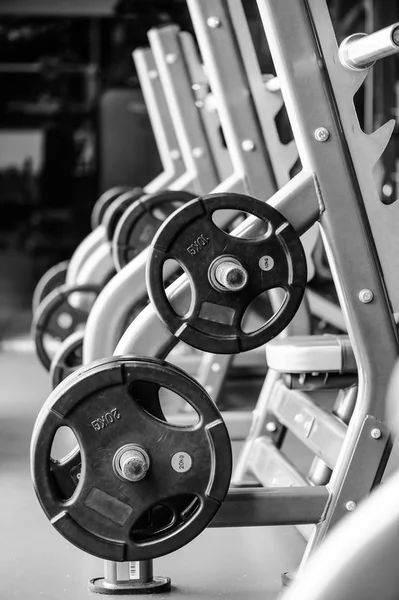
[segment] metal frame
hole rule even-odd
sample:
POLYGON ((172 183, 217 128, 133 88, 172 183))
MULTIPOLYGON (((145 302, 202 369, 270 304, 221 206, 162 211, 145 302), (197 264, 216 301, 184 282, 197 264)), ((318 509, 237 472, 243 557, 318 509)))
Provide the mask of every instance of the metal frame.
POLYGON ((343 520, 330 534, 323 545, 308 562, 298 578, 286 592, 281 596, 281 600, 296 600, 301 597, 310 600, 343 600, 349 598, 361 598, 365 600, 394 600, 397 596, 398 583, 397 560, 399 549, 398 541, 399 509, 397 499, 397 493, 399 489, 399 474, 398 472, 359 506, 356 512, 343 520))
MULTIPOLYGON (((365 76, 360 73, 348 73, 338 60, 338 50, 326 5, 320 0, 301 1, 294 4, 291 0, 258 0, 258 4, 303 165, 303 172, 270 200, 301 231, 307 228, 314 217, 319 219, 322 232, 345 320, 358 368, 359 382, 354 406, 347 402, 341 418, 347 417, 349 422, 343 444, 334 461, 335 466, 328 487, 330 495, 321 519, 317 520, 305 553, 305 559, 324 538, 328 530, 378 483, 390 452, 391 442, 384 421, 383 401, 388 380, 398 352, 398 342, 392 307, 389 303, 380 263, 388 264, 390 253, 385 250, 384 261, 374 245, 369 219, 371 214, 363 208, 373 201, 380 212, 387 208, 381 204, 370 175, 372 168, 386 144, 391 125, 368 137, 360 132, 352 102, 353 96, 365 76), (295 193, 312 188, 311 202, 301 203, 295 193), (372 302, 362 302, 361 290, 372 290, 372 302), (356 239, 356 245, 347 244, 349 239, 356 239), (347 144, 348 140, 356 136, 355 143, 347 144), (354 148, 357 153, 355 166, 353 158, 354 148), (328 133, 320 137, 320 128, 328 133), (326 63, 327 69, 319 68, 326 63)), ((116 349, 117 353, 129 352, 165 356, 175 342, 156 318, 150 305, 132 325, 116 349)), ((169 288, 170 297, 179 303, 188 285, 183 276, 169 288)), ((290 491, 278 488, 261 490, 266 511, 268 492, 283 498, 290 491)), ((270 444, 262 456, 261 464, 271 455, 281 457, 274 445, 270 444)), ((287 524, 286 514, 281 512, 274 524, 287 524)), ((319 468, 323 472, 328 465, 315 462, 314 473, 319 468)), ((239 232, 254 225, 250 218, 239 232)), ((266 443, 261 439, 255 443, 262 448, 266 443)), ((274 389, 275 381, 273 377, 268 390, 274 389)), ((296 498, 297 490, 291 490, 292 498, 296 498)), ((304 488, 309 491, 324 485, 304 488)), ((290 468, 286 463, 283 473, 290 468)))
MULTIPOLYGON (((280 159, 280 174, 284 164, 288 173, 293 161, 292 147, 285 153, 280 142, 276 143, 276 124, 274 118, 281 105, 275 94, 266 90, 257 63, 249 30, 241 27, 242 20, 239 12, 240 0, 234 0, 236 31, 232 26, 226 0, 209 1, 202 3, 191 2, 189 6, 209 81, 218 109, 221 124, 234 168, 232 175, 215 188, 209 187, 207 191, 220 192, 249 192, 266 199, 276 191, 275 177, 271 168, 270 153, 280 159), (252 86, 258 90, 263 89, 268 103, 268 110, 264 112, 262 120, 264 135, 251 94, 249 79, 254 80, 252 86), (222 26, 215 28, 208 26, 208 19, 215 15, 216 10, 222 26), (240 55, 243 47, 248 47, 245 66, 240 55), (274 133, 266 148, 266 137, 268 129, 274 133), (236 40, 238 29, 240 33, 240 46, 236 40), (250 73, 245 72, 252 57, 250 73)), ((95 303, 87 321, 83 352, 84 364, 114 353, 120 338, 120 332, 130 308, 147 294, 144 276, 148 253, 147 249, 114 277, 100 294, 95 303)), ((156 60, 162 48, 164 55, 177 53, 177 42, 170 46, 160 37, 172 32, 177 33, 177 28, 170 27, 152 30, 149 35, 156 60)), ((175 89, 167 91, 167 84, 176 84, 169 71, 165 83, 165 92, 168 102, 172 100, 171 115, 179 109, 175 89)), ((169 63, 161 57, 164 62, 163 68, 178 65, 180 61, 169 63)), ((311 180, 311 197, 316 203, 313 184, 311 180)), ((309 180, 304 187, 304 193, 309 191, 309 180)), ((180 111, 176 118, 182 120, 180 111)), ((159 67, 161 78, 163 72, 159 67)))
MULTIPOLYGON (((319 196, 323 206, 320 223, 334 279, 358 366, 359 386, 356 406, 335 468, 330 481, 332 500, 324 520, 317 527, 307 548, 306 557, 324 537, 330 527, 347 512, 350 501, 356 503, 370 491, 376 483, 376 469, 370 467, 370 460, 364 460, 364 452, 382 467, 386 460, 385 445, 368 435, 361 445, 359 436, 368 414, 383 419, 383 401, 387 384, 398 350, 398 339, 379 263, 388 263, 393 248, 377 253, 370 235, 370 224, 363 208, 373 202, 379 213, 387 208, 380 204, 371 171, 387 142, 386 126, 378 135, 367 136, 360 131, 352 101, 355 92, 364 79, 364 73, 350 73, 338 62, 338 50, 326 4, 318 0, 303 1, 294 4, 288 0, 258 0, 259 9, 304 169, 312 170, 317 178, 319 196), (360 302, 359 294, 362 289, 372 290, 374 300, 367 304, 360 302), (322 126, 330 133, 327 142, 318 142, 314 134, 322 126), (362 448, 363 460, 355 474, 350 469, 362 448), (347 241, 356 237, 356 246, 351 246, 347 241), (320 69, 320 64, 326 64, 327 70, 320 69), (307 110, 311 99, 312 111, 307 110), (295 23, 295 37, 291 32, 295 23)), ((390 237, 379 221, 380 234, 390 237)))
MULTIPOLYGON (((394 241, 392 225, 385 230, 381 224, 393 219, 394 210, 380 203, 371 172, 385 145, 392 128, 389 124, 369 137, 360 131, 352 102, 354 94, 364 77, 364 73, 348 72, 338 59, 338 52, 326 4, 320 0, 258 0, 258 5, 303 165, 303 172, 272 198, 271 202, 302 234, 318 217, 357 364, 359 383, 352 418, 347 403, 339 418, 349 421, 347 428, 311 407, 304 395, 291 391, 291 398, 296 398, 300 410, 310 413, 310 426, 305 433, 299 428, 296 432, 318 455, 312 471, 318 473, 321 483, 310 486, 280 453, 277 446, 264 438, 256 438, 251 449, 252 468, 260 478, 266 464, 278 483, 285 477, 285 483, 296 480, 296 488, 279 487, 262 489, 231 490, 218 518, 213 521, 215 526, 282 524, 315 524, 305 554, 304 561, 324 538, 327 532, 347 511, 351 511, 379 482, 391 448, 390 434, 384 422, 383 400, 389 377, 399 350, 394 315, 399 292, 393 289, 397 258, 390 260, 394 241), (314 422, 323 427, 336 441, 332 454, 321 450, 310 436, 314 422), (360 293, 365 290, 371 292, 371 301, 364 302, 360 293), (304 190, 310 193, 303 204, 298 201, 304 190), (381 212, 384 216, 379 221, 377 233, 376 221, 381 212), (354 236, 357 245, 347 243, 354 236), (335 446, 343 439, 341 449, 335 446)), ((162 356, 167 354, 176 342, 155 317, 153 309, 149 306, 131 327, 116 349, 116 353, 129 352, 162 356)), ((207 28, 226 32, 225 22, 215 12, 223 4, 189 0, 199 41, 204 47, 204 56, 219 45, 223 36, 210 36, 207 28), (210 16, 223 24, 222 28, 210 26, 210 16), (212 7, 212 16, 204 10, 212 7)), ((253 189, 261 178, 256 167, 252 178, 235 140, 232 155, 233 164, 243 166, 248 189, 253 189)), ((179 303, 188 287, 183 276, 170 288, 169 292, 179 303)), ((240 144, 241 150, 259 159, 261 149, 268 161, 263 143, 240 144)), ((250 218, 234 232, 240 236, 256 228, 256 220, 250 218)), ((281 398, 271 407, 284 423, 291 419, 283 412, 281 398)), ((229 107, 231 75, 229 70, 228 98, 221 103, 221 119, 229 107)), ((144 251, 133 263, 143 271, 147 255, 144 251)), ((215 97, 223 75, 215 69, 215 97)), ((235 120, 229 123, 226 133, 233 138, 235 120)), ((268 383, 269 391, 279 385, 273 376, 268 383)), ((129 282, 129 290, 137 291, 132 278, 129 282)), ((222 43, 223 55, 227 46, 222 43)))
MULTIPOLYGON (((198 109, 195 104, 190 75, 181 41, 182 32, 178 26, 172 25, 151 29, 148 33, 148 37, 160 78, 177 138, 186 168, 186 172, 169 188, 174 189, 186 189, 195 193, 201 194, 216 186, 219 182, 218 172, 201 117, 198 109)), ((190 58, 194 58, 191 53, 190 58)))
POLYGON ((92 256, 93 252, 106 241, 105 227, 100 226, 89 233, 77 247, 72 255, 68 265, 67 275, 66 276, 66 284, 75 286, 79 272, 85 262, 92 256))
POLYGON ((185 167, 164 92, 151 48, 138 48, 132 54, 143 95, 163 168, 163 172, 144 187, 147 194, 167 187, 184 173, 185 167))

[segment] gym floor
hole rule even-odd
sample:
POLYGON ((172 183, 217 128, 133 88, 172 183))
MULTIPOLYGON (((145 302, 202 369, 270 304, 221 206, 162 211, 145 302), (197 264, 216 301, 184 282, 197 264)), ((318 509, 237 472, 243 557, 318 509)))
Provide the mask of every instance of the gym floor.
MULTIPOLYGON (((86 589, 89 579, 103 575, 102 561, 83 553, 64 540, 49 524, 36 499, 31 483, 29 469, 29 447, 32 428, 39 409, 50 391, 48 374, 40 365, 29 342, 28 315, 18 318, 17 327, 8 326, 7 337, 3 338, 0 350, 0 367, 2 390, 0 409, 0 516, 1 556, 0 598, 24 600, 53 600, 64 599, 77 600, 94 596, 86 589)), ((276 528, 208 529, 186 547, 171 555, 159 559, 154 562, 154 575, 167 575, 172 581, 172 592, 158 597, 201 598, 240 598, 269 600, 277 597, 281 591, 281 573, 297 568, 304 549, 304 540, 293 526, 276 528)))

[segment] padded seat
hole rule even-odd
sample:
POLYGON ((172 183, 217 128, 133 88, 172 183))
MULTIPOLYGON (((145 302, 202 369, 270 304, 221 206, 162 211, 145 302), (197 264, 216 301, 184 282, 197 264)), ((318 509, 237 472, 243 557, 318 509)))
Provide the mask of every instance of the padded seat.
POLYGON ((266 344, 266 358, 269 368, 281 373, 291 374, 300 373, 321 373, 325 372, 348 373, 356 373, 357 367, 350 341, 349 336, 328 334, 316 336, 294 336, 276 339, 266 344))

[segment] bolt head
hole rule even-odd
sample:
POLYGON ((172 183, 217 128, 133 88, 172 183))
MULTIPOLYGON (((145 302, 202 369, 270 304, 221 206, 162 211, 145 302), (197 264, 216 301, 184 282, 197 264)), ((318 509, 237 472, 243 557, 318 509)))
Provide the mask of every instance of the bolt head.
POLYGON ((176 149, 172 149, 170 152, 170 156, 172 159, 173 160, 177 160, 181 158, 181 156, 180 151, 176 149))
POLYGON ((127 480, 133 482, 139 481, 145 477, 149 468, 149 461, 148 457, 138 450, 128 450, 123 453, 119 460, 121 475, 127 480))
POLYGON ((148 75, 151 80, 153 80, 157 78, 158 76, 158 72, 154 69, 152 69, 148 71, 148 75))
POLYGON ((117 451, 114 457, 113 464, 115 472, 123 479, 126 481, 137 482, 141 480, 146 476, 150 466, 150 457, 144 449, 134 444, 128 444, 117 451))
POLYGON ((320 127, 315 130, 314 135, 314 136, 317 141, 322 143, 327 141, 330 137, 330 133, 327 128, 323 127, 320 127))
POLYGON ((266 422, 266 431, 270 433, 273 433, 277 431, 277 425, 275 422, 271 421, 270 420, 267 424, 266 422))
POLYGON ((376 428, 375 428, 371 430, 371 437, 374 439, 380 439, 382 437, 382 433, 380 429, 376 428))
POLYGON ((204 151, 203 149, 199 147, 194 147, 192 151, 192 154, 194 158, 200 158, 204 155, 204 151))
POLYGON ((221 21, 218 17, 212 16, 207 19, 207 23, 208 27, 213 28, 219 28, 221 25, 221 21))
POLYGON ((253 140, 247 139, 245 140, 243 140, 243 142, 241 144, 242 149, 246 152, 251 152, 255 150, 255 142, 254 144, 253 140))
POLYGON ((359 292, 359 298, 362 303, 369 303, 373 300, 374 296, 372 291, 369 289, 364 289, 359 292))
POLYGON ((168 64, 172 64, 176 62, 177 58, 176 54, 172 53, 168 53, 167 55, 166 53, 165 59, 168 64))
POLYGON ((346 510, 349 512, 353 512, 356 508, 357 507, 356 502, 352 501, 348 501, 345 506, 346 510))

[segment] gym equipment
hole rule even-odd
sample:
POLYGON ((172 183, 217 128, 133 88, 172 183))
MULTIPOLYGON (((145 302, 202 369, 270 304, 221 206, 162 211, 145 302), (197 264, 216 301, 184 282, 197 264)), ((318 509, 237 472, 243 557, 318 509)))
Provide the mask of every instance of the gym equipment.
POLYGON ((226 495, 230 481, 232 458, 228 433, 218 410, 203 388, 184 372, 162 361, 130 357, 119 357, 88 367, 83 367, 51 394, 40 412, 34 428, 31 448, 32 476, 36 493, 44 511, 55 528, 72 543, 92 554, 110 560, 144 560, 169 553, 183 546, 199 534, 215 515, 226 495), (160 388, 175 392, 195 410, 197 418, 195 425, 182 427, 168 422, 161 408, 159 396, 160 388), (51 458, 52 443, 59 427, 69 427, 78 439, 78 448, 59 462, 51 458))
POLYGON ((174 191, 167 190, 153 194, 143 196, 125 211, 123 215, 119 220, 113 238, 112 245, 113 259, 117 270, 119 271, 141 251, 149 245, 153 238, 155 233, 167 217, 183 204, 194 198, 193 194, 183 191, 174 191))
POLYGON ((62 261, 46 271, 37 284, 33 294, 32 307, 32 313, 34 313, 44 298, 55 289, 65 283, 68 261, 62 261))
POLYGON ((186 168, 176 134, 168 105, 151 48, 138 48, 132 54, 144 99, 151 123, 159 154, 163 167, 163 172, 153 180, 145 186, 145 193, 150 194, 166 188, 185 174, 186 168))
MULTIPOLYGON (((173 60, 166 61, 162 56, 157 59, 156 64, 169 106, 170 112, 186 169, 185 173, 168 187, 175 190, 188 189, 194 192, 200 193, 205 190, 200 186, 206 181, 213 188, 218 183, 218 174, 214 154, 212 154, 209 145, 209 139, 210 122, 205 129, 206 111, 202 112, 194 102, 192 85, 196 85, 190 80, 190 74, 198 73, 199 69, 194 44, 189 34, 179 32, 178 28, 173 26, 163 28, 158 37, 169 46, 168 57, 173 56, 173 60), (187 100, 192 102, 183 111, 182 107, 187 100)), ((91 282, 94 275, 100 272, 104 274, 109 273, 112 268, 112 262, 108 245, 103 243, 102 250, 98 249, 89 259, 90 264, 77 280, 81 285, 91 282)), ((157 185, 165 184, 164 179, 154 180, 154 187, 150 184, 145 187, 145 193, 158 191, 157 185)), ((217 149, 224 158, 225 164, 227 151, 223 146, 219 135, 217 149)), ((123 315, 122 322, 126 322, 127 315, 123 315)), ((216 128, 215 118, 212 127, 216 128)), ((143 51, 139 56, 143 57, 143 51)), ((86 248, 91 246, 87 243, 86 248)), ((158 79, 154 77, 152 81, 158 79)))
MULTIPOLYGON (((303 169, 269 201, 300 233, 309 227, 313 220, 319 219, 358 371, 358 384, 346 398, 348 416, 356 401, 356 407, 347 427, 341 423, 337 428, 337 417, 326 418, 300 394, 286 394, 287 410, 292 397, 300 411, 296 431, 304 441, 323 424, 334 437, 335 456, 328 456, 329 447, 310 438, 307 443, 333 471, 327 487, 325 467, 318 482, 314 471, 314 485, 309 485, 307 477, 295 477, 296 471, 277 449, 286 429, 273 420, 262 434, 270 443, 261 442, 254 462, 273 480, 275 475, 278 487, 262 489, 263 500, 293 494, 289 512, 291 522, 296 522, 296 512, 300 507, 298 495, 326 491, 327 495, 322 518, 316 517, 304 560, 324 538, 329 528, 354 507, 376 485, 385 467, 392 443, 380 403, 398 350, 396 329, 386 293, 393 302, 398 293, 392 279, 395 267, 389 259, 388 242, 382 239, 382 232, 396 245, 391 222, 384 231, 380 224, 396 217, 397 205, 384 206, 380 201, 372 175, 372 168, 384 149, 393 127, 389 124, 369 137, 360 131, 352 100, 364 77, 364 73, 350 73, 339 63, 338 52, 326 5, 318 0, 294 3, 287 0, 257 0, 295 137, 298 142, 303 169), (378 266, 380 258, 386 270, 385 284, 378 266), (376 238, 376 248, 371 245, 369 223, 376 238), (347 244, 349 239, 356 239, 356 246, 347 244), (383 214, 377 228, 377 212, 383 214), (347 143, 350 155, 341 150, 347 143), (363 199, 365 211, 358 209, 363 199), (320 69, 322 59, 326 68, 320 69)), ((176 342, 156 318, 154 308, 149 305, 132 325, 115 351, 165 357, 176 342)), ((183 276, 167 290, 176 311, 188 288, 187 279, 183 276)), ((265 385, 264 398, 271 398, 275 392, 285 393, 281 386, 275 390, 272 371, 265 385)), ((287 511, 275 515, 275 523, 287 524, 287 511)), ((215 20, 221 17, 213 4, 215 20)), ((295 410, 289 419, 294 422, 295 410)))
MULTIPOLYGON (((396 500, 399 487, 399 472, 395 472, 350 514, 341 521, 314 555, 301 570, 291 588, 281 597, 285 600, 293 600, 299 598, 306 598, 310 600, 342 600, 348 598, 361 598, 371 600, 377 597, 383 600, 394 600, 397 595, 398 578, 396 560, 398 549, 398 527, 399 523, 398 504, 396 500)), ((398 433, 397 393, 398 389, 398 365, 396 365, 390 384, 387 398, 389 419, 393 433, 398 433)))
POLYGON ((111 243, 119 220, 128 208, 143 196, 143 188, 137 187, 120 195, 107 209, 104 214, 103 223, 105 230, 105 236, 109 243, 111 243))
MULTIPOLYGON (((397 336, 390 301, 393 294, 393 277, 389 270, 390 259, 381 256, 381 246, 374 247, 370 234, 376 208, 394 220, 397 208, 382 206, 372 180, 372 169, 386 142, 389 131, 376 132, 370 139, 360 133, 352 104, 353 95, 363 80, 341 66, 326 6, 319 0, 311 0, 294 5, 287 0, 258 0, 288 110, 301 153, 303 171, 272 198, 271 202, 301 234, 316 219, 320 220, 334 279, 343 308, 356 364, 359 368, 359 385, 346 400, 356 407, 348 426, 336 419, 324 418, 302 394, 288 394, 284 404, 274 403, 283 428, 274 422, 267 429, 272 440, 284 434, 290 415, 281 410, 294 398, 300 415, 309 418, 297 423, 296 432, 310 444, 326 466, 334 468, 329 485, 325 483, 326 470, 322 468, 322 478, 313 486, 303 476, 296 487, 279 487, 273 489, 231 490, 212 525, 271 524, 316 524, 305 558, 323 538, 329 527, 348 511, 352 511, 358 502, 379 480, 389 454, 391 441, 381 408, 381 397, 398 350, 397 336), (332 436, 334 447, 316 443, 314 434, 322 424, 332 436), (348 244, 355 237, 356 245, 348 244)), ((175 342, 155 317, 152 307, 148 307, 129 330, 128 335, 120 344, 130 342, 140 354, 165 354, 175 342)), ((268 443, 267 452, 258 453, 258 464, 278 473, 289 473, 290 464, 282 459, 277 443, 268 443)), ((225 31, 226 24, 219 12, 219 4, 213 2, 209 9, 216 12, 207 15, 207 26, 214 31, 225 31)), ((187 280, 181 279, 172 288, 178 301, 187 286, 187 280)), ((254 218, 239 231, 255 225, 254 218)), ((339 340, 338 347, 347 351, 347 346, 339 340)), ((286 394, 280 384, 279 393, 286 394)), ((113 591, 119 590, 117 580, 113 591)), ((388 227, 387 236, 394 232, 388 227)))
POLYGON ((43 366, 49 371, 51 360, 50 355, 45 343, 45 337, 49 336, 60 341, 64 340, 73 332, 85 325, 88 315, 88 310, 86 311, 73 305, 71 301, 74 295, 77 294, 91 297, 91 302, 87 303, 92 305, 99 292, 99 288, 94 285, 81 285, 71 286, 65 285, 57 288, 46 297, 39 306, 34 315, 32 326, 32 337, 34 341, 37 354, 43 366))
MULTIPOLYGON (((216 161, 209 144, 202 116, 202 111, 195 105, 192 86, 196 84, 191 79, 189 64, 195 62, 193 69, 197 69, 198 59, 193 52, 185 52, 191 36, 188 32, 181 32, 176 25, 169 25, 148 31, 148 37, 157 67, 181 152, 186 165, 186 172, 181 182, 175 182, 169 189, 185 189, 197 193, 202 193, 208 189, 216 186, 220 181, 216 161)), ((189 50, 193 48, 192 41, 189 50)))
POLYGON ((55 389, 64 379, 78 368, 82 363, 82 354, 84 331, 80 330, 73 333, 66 338, 61 344, 51 361, 50 370, 50 379, 52 389, 55 389))
MULTIPOLYGON (((216 104, 227 147, 232 159, 234 171, 218 186, 217 191, 242 193, 245 189, 256 197, 267 198, 276 191, 276 183, 281 186, 289 180, 289 172, 297 158, 294 144, 283 145, 279 138, 275 118, 283 105, 279 92, 272 92, 265 87, 242 8, 237 2, 227 9, 222 2, 218 2, 218 10, 224 13, 218 17, 225 26, 213 29, 207 25, 207 19, 214 14, 215 3, 207 3, 205 14, 196 15, 193 19, 204 62, 205 68, 216 104), (199 28, 204 29, 204 35, 200 35, 199 28), (243 143, 249 140, 253 144, 243 143)), ((148 257, 148 249, 139 255, 117 274, 100 295, 89 317, 84 342, 84 363, 112 354, 120 338, 120 332, 132 305, 136 304, 147 294, 144 277, 144 272, 148 257)), ((159 61, 159 74, 164 76, 163 81, 172 116, 175 114, 176 132, 191 108, 192 96, 189 87, 184 92, 176 89, 178 85, 183 86, 184 81, 176 68, 182 69, 183 61, 180 57, 175 27, 165 27, 150 31, 149 37, 155 58, 159 61), (161 54, 175 57, 170 63, 161 58, 161 54)), ((202 191, 208 192, 212 187, 212 182, 208 177, 208 188, 202 191)), ((300 333, 307 333, 306 327, 300 333)))
POLYGON ((96 202, 92 210, 91 217, 91 225, 93 231, 102 224, 103 218, 105 213, 108 208, 118 197, 124 193, 129 191, 130 188, 123 186, 115 187, 108 190, 101 195, 96 202))
POLYGON ((307 280, 306 258, 299 237, 282 215, 269 205, 253 198, 236 194, 214 194, 193 200, 179 209, 168 218, 156 234, 152 243, 147 268, 147 283, 149 296, 161 319, 176 337, 203 351, 225 354, 232 354, 252 349, 265 344, 285 329, 296 313, 301 303, 307 280), (167 259, 174 259, 184 270, 190 282, 192 296, 188 311, 184 315, 174 310, 165 293, 163 278, 163 267, 167 259), (243 320, 252 301, 263 293, 273 288, 283 288, 285 295, 281 307, 268 321, 250 332, 245 331, 243 320), (215 225, 213 218, 216 211, 225 209, 238 210, 255 216, 260 221, 258 235, 252 235, 250 239, 233 237, 215 225))

